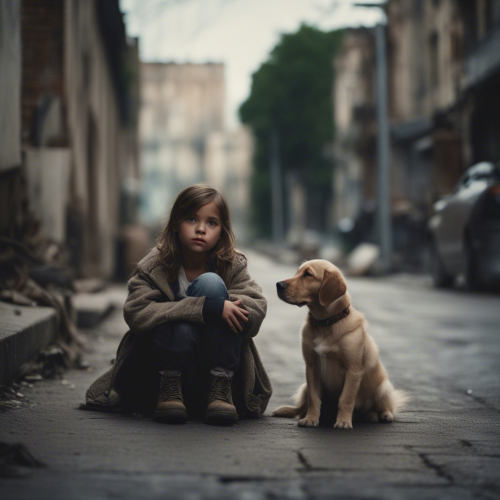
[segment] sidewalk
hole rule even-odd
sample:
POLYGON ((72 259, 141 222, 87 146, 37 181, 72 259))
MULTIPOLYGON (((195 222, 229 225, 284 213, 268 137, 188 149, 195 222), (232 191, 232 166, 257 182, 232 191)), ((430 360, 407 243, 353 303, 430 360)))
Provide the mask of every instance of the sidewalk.
POLYGON ((55 339, 57 326, 56 312, 50 307, 37 307, 13 305, 0 301, 0 385, 10 385, 18 375, 20 367, 25 363, 33 359, 40 350, 47 346, 55 339))
MULTIPOLYGON (((112 414, 78 410, 88 386, 108 368, 127 326, 118 307, 100 324, 84 331, 89 341, 89 370, 68 370, 62 380, 44 380, 24 389, 23 407, 1 413, 0 442, 21 442, 47 467, 28 471, 21 479, 0 478, 0 500, 41 498, 68 500, 96 498, 152 499, 212 499, 265 500, 271 498, 361 500, 386 499, 487 500, 500 498, 500 427, 498 314, 500 298, 399 283, 386 278, 347 280, 355 306, 367 316, 370 332, 378 343, 382 360, 395 387, 409 391, 412 399, 406 410, 396 415, 396 421, 391 425, 355 423, 353 431, 333 429, 331 425, 314 429, 299 428, 294 420, 270 418, 271 410, 287 402, 304 379, 304 364, 300 349, 299 330, 307 311, 278 300, 275 283, 294 274, 297 265, 284 265, 246 250, 251 276, 261 285, 268 300, 268 314, 255 341, 275 391, 263 419, 242 421, 230 428, 211 427, 194 418, 182 426, 161 425, 139 415, 112 414)), ((122 301, 127 291, 123 285, 121 293, 122 301)))
MULTIPOLYGON (((39 351, 45 348, 55 339, 57 323, 54 310, 48 307, 12 305, 4 302, 0 302, 0 385, 6 386, 12 383, 16 378, 22 365, 35 357, 39 351)), ((109 314, 115 306, 121 307, 124 285, 110 284, 106 289, 93 293, 79 293, 74 295, 72 300, 77 313, 77 327, 82 328, 90 328, 95 326, 109 314)), ((258 251, 257 255, 265 256, 281 264, 296 267, 300 264, 301 258, 299 252, 269 243, 259 242, 253 251, 258 251)), ((423 275, 396 274, 389 276, 391 280, 404 282, 409 285, 417 284, 424 286, 430 283, 430 277, 423 275)))
MULTIPOLYGON (((57 331, 57 319, 55 310, 49 307, 16 305, 0 301, 0 385, 7 386, 14 382, 19 375, 22 365, 34 359, 38 353, 49 345, 56 339, 57 331)), ((77 327, 82 328, 93 327, 106 317, 117 303, 121 306, 123 293, 123 285, 112 285, 103 291, 95 293, 82 293, 74 295, 73 302, 77 315, 77 327)))

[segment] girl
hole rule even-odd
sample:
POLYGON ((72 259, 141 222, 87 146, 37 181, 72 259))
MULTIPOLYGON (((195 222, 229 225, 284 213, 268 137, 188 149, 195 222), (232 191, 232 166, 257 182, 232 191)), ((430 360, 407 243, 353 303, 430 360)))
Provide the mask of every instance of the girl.
POLYGON ((174 202, 167 225, 159 237, 157 245, 138 265, 128 284, 129 294, 124 306, 124 316, 130 330, 122 340, 113 366, 90 387, 86 395, 86 405, 96 408, 119 408, 142 412, 155 406, 153 418, 160 422, 183 423, 187 420, 186 404, 194 409, 200 404, 200 391, 208 374, 208 397, 201 397, 206 403, 205 422, 213 424, 229 424, 238 421, 238 416, 261 416, 271 396, 271 386, 252 339, 258 332, 266 312, 266 301, 259 286, 249 277, 245 256, 235 250, 228 208, 224 199, 216 189, 206 185, 194 185, 182 191, 174 202))

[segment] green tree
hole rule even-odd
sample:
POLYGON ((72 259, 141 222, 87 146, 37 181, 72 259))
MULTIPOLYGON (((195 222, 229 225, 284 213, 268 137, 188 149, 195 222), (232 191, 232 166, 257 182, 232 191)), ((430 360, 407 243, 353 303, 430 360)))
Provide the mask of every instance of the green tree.
POLYGON ((333 59, 342 39, 342 31, 325 32, 303 24, 295 34, 284 34, 271 52, 269 57, 253 75, 250 97, 239 107, 240 120, 252 128, 256 141, 254 164, 255 169, 252 181, 252 219, 259 234, 265 236, 271 235, 271 218, 270 143, 273 132, 278 133, 280 160, 283 174, 293 171, 307 191, 307 227, 322 231, 326 226, 327 206, 331 198, 332 161, 327 153, 333 140, 333 110, 332 93, 334 72, 333 59))

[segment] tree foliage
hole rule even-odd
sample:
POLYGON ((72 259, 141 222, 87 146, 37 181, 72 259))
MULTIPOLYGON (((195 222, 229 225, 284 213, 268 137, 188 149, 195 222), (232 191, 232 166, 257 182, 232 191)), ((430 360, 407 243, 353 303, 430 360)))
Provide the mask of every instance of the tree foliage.
POLYGON ((293 172, 305 187, 311 215, 309 227, 322 230, 322 221, 316 219, 316 214, 325 207, 318 206, 327 203, 331 195, 332 161, 326 153, 333 140, 333 60, 342 36, 342 31, 325 32, 303 24, 295 34, 284 34, 271 52, 269 57, 253 75, 251 94, 239 109, 241 121, 252 128, 256 141, 252 194, 253 218, 261 234, 271 234, 270 147, 271 137, 274 131, 278 134, 280 147, 280 161, 283 174, 293 172))

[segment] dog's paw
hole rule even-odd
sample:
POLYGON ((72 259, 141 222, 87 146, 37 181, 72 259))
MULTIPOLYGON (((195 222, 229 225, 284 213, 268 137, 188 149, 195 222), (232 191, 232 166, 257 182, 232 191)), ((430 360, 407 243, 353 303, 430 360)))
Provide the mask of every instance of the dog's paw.
POLYGON ((334 423, 334 428, 345 429, 351 429, 353 428, 352 423, 351 421, 343 420, 337 420, 335 424, 334 423))
POLYGON ((379 421, 382 423, 389 423, 393 422, 394 418, 392 412, 388 410, 382 411, 384 412, 379 413, 379 421))
POLYGON ((314 419, 308 418, 307 417, 300 420, 299 419, 298 426, 303 427, 318 427, 319 425, 319 421, 318 419, 314 419))

